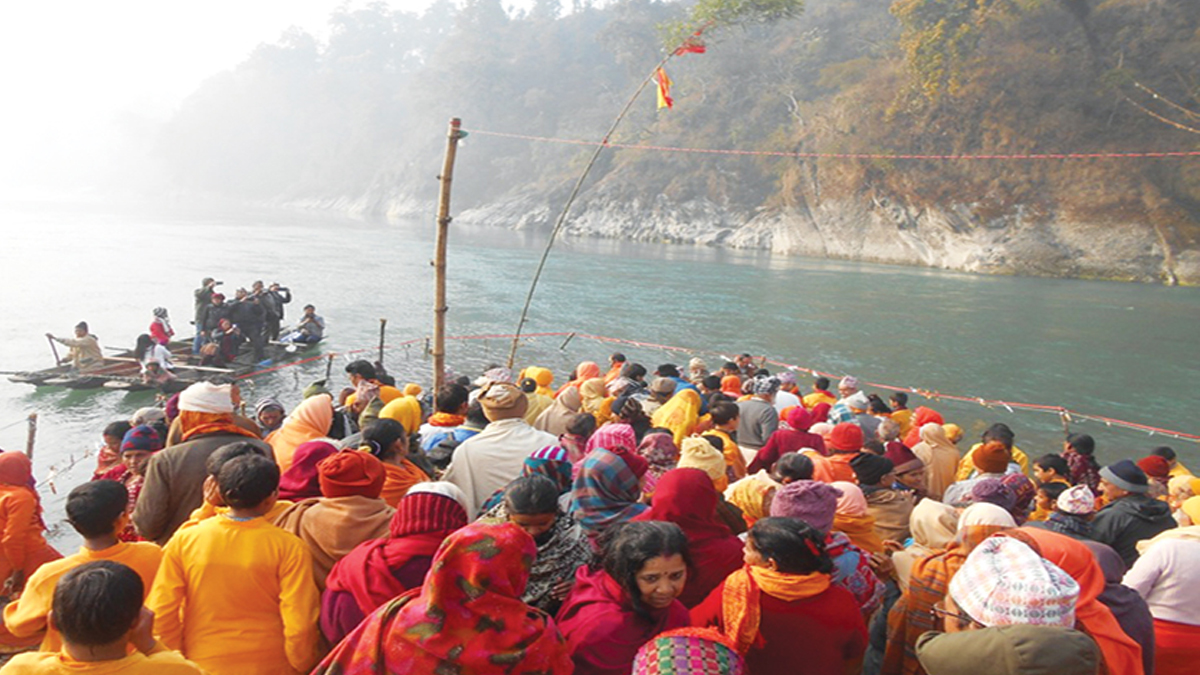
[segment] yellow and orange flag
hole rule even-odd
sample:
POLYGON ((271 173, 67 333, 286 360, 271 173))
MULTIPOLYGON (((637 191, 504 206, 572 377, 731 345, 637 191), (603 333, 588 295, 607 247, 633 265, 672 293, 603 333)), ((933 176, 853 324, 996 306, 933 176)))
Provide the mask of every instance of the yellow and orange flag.
POLYGON ((667 108, 669 109, 673 107, 673 100, 670 95, 670 88, 673 83, 663 68, 659 67, 656 71, 654 77, 658 85, 657 94, 657 109, 667 108))

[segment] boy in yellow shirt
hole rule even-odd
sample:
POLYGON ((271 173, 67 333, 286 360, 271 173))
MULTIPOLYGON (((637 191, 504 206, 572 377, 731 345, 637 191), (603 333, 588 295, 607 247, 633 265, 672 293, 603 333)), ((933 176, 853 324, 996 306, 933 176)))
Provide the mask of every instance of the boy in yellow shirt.
POLYGON ((142 606, 143 585, 138 573, 127 566, 108 560, 97 560, 75 567, 62 576, 53 592, 53 609, 48 618, 50 626, 63 637, 63 646, 59 652, 32 652, 17 655, 0 670, 0 675, 60 675, 74 674, 97 675, 202 675, 204 671, 175 652, 168 651, 156 642, 152 635, 153 615, 142 606))
POLYGON ((128 566, 140 577, 144 589, 148 591, 154 580, 162 555, 161 548, 150 542, 120 542, 117 535, 130 523, 126 510, 128 495, 126 487, 117 481, 97 480, 76 487, 67 496, 66 510, 68 520, 85 541, 77 554, 42 565, 29 579, 20 597, 4 607, 3 618, 7 632, 19 638, 28 638, 43 634, 40 651, 58 652, 63 646, 60 634, 47 625, 47 616, 50 612, 56 587, 62 577, 73 569, 95 560, 109 560, 128 566))
POLYGON ((155 633, 168 648, 175 649, 206 670, 219 675, 291 675, 308 672, 315 665, 319 600, 309 549, 299 538, 274 526, 262 517, 271 510, 277 498, 280 473, 277 464, 261 455, 249 454, 226 461, 216 477, 221 500, 230 510, 178 531, 165 546, 163 561, 147 604, 155 614, 155 633))
MULTIPOLYGON (((253 454, 266 457, 259 447, 250 443, 236 442, 220 447, 206 460, 205 469, 208 475, 203 485, 204 502, 191 513, 189 519, 180 526, 181 529, 190 527, 219 514, 228 512, 229 508, 222 502, 216 478, 224 464, 237 457, 253 454)), ((271 510, 262 516, 267 522, 274 523, 278 516, 294 504, 290 501, 277 499, 271 510)))

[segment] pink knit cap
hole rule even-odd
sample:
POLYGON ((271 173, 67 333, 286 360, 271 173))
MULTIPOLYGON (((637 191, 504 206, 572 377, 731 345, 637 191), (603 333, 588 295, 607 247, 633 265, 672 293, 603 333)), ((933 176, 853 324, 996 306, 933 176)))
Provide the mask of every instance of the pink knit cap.
POLYGON ((1059 567, 1044 559, 1026 544, 1010 537, 991 537, 979 545, 968 557, 949 585, 949 594, 961 610, 985 627, 1021 624, 1073 627, 1075 622, 1075 605, 1081 591, 1078 583, 1059 567))

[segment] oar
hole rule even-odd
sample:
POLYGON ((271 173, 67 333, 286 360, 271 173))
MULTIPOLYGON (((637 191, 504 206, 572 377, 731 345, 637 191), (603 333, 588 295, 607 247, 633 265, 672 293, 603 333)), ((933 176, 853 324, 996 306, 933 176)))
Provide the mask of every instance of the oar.
POLYGON ((56 366, 62 365, 62 362, 58 355, 57 349, 53 338, 48 335, 47 334, 47 338, 56 362, 56 366))

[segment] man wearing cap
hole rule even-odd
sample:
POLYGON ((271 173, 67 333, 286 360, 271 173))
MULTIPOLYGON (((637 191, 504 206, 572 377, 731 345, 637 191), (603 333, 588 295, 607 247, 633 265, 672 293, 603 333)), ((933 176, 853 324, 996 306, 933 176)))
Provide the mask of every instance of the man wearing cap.
POLYGON ((838 389, 840 398, 832 407, 829 414, 828 422, 835 425, 844 422, 856 421, 856 414, 851 409, 849 399, 861 393, 863 401, 859 401, 861 405, 861 410, 865 411, 869 401, 863 404, 867 397, 859 391, 857 378, 850 376, 846 376, 839 382, 838 389))
POLYGON ((779 416, 774 404, 775 397, 781 385, 780 380, 772 376, 758 376, 749 381, 751 398, 737 403, 740 410, 738 432, 738 443, 747 465, 752 461, 778 427, 779 416))
POLYGON ((132 515, 133 524, 142 537, 163 545, 196 508, 204 502, 203 487, 207 472, 205 467, 209 456, 219 448, 230 443, 246 442, 260 449, 266 457, 274 457, 271 448, 259 438, 257 433, 238 426, 233 419, 233 385, 201 382, 193 385, 180 394, 178 422, 181 442, 166 448, 150 458, 142 491, 132 515))
POLYGON ((668 377, 657 377, 652 382, 648 390, 649 396, 640 402, 646 416, 650 417, 668 400, 675 394, 676 382, 668 377))
POLYGON ((69 347, 69 351, 64 361, 69 362, 74 369, 79 370, 102 364, 103 358, 97 338, 89 333, 88 323, 81 321, 74 328, 74 338, 59 338, 49 333, 45 333, 49 339, 69 347))
POLYGON ((467 516, 474 518, 482 504, 494 493, 521 475, 525 458, 543 447, 557 444, 557 438, 551 434, 536 430, 523 420, 529 403, 524 393, 515 385, 505 382, 491 382, 481 389, 478 399, 490 423, 482 432, 462 442, 455 450, 443 479, 456 485, 466 494, 469 507, 467 516))
POLYGON ((1120 555, 1127 567, 1131 567, 1139 555, 1136 544, 1177 526, 1167 503, 1148 496, 1149 484, 1146 474, 1131 460, 1125 459, 1100 469, 1100 492, 1108 503, 1098 511, 1092 523, 1092 539, 1110 546, 1120 555))
POLYGON ((913 494, 906 490, 897 490, 892 487, 896 480, 896 467, 891 459, 869 453, 860 453, 850 462, 867 503, 868 511, 875 521, 874 527, 877 534, 884 539, 903 543, 910 535, 910 516, 915 504, 913 494))
POLYGON ((861 428, 853 422, 843 422, 836 425, 830 434, 825 446, 830 451, 829 462, 829 467, 834 481, 857 482, 857 478, 854 470, 851 465, 861 452, 864 440, 861 428))

